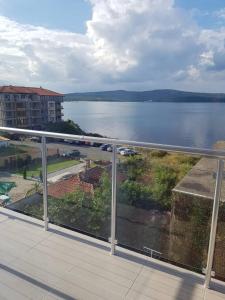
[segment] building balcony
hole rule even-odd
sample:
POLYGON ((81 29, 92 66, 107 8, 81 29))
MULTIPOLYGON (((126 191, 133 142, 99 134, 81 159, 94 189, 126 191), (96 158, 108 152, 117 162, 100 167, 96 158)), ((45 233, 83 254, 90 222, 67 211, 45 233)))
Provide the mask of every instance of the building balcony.
POLYGON ((0 282, 1 286, 0 295, 2 299, 115 299, 165 299, 172 300, 179 299, 186 300, 195 299, 220 300, 225 299, 225 287, 224 283, 214 280, 212 286, 213 290, 207 290, 203 289, 204 277, 200 275, 172 265, 152 259, 128 250, 118 247, 115 256, 109 254, 110 249, 108 243, 50 224, 48 231, 44 231, 42 222, 35 219, 9 210, 4 208, 0 208, 0 224, 1 242, 0 249, 1 273, 0 282))
POLYGON ((8 112, 14 112, 15 110, 15 108, 9 107, 10 108, 5 107, 3 110, 3 111, 8 112))
POLYGON ((9 120, 14 119, 15 119, 15 116, 13 115, 5 115, 5 118, 3 119, 7 120, 11 119, 9 120))
POLYGON ((0 169, 1 173, 0 190, 0 232, 1 236, 0 253, 1 268, 0 285, 0 299, 78 299, 94 299, 193 300, 214 300, 225 299, 224 224, 224 199, 225 195, 224 170, 225 151, 221 149, 201 149, 118 140, 105 138, 87 137, 0 127, 0 131, 32 136, 24 141, 11 141, 7 151, 0 150, 0 169), (103 144, 108 143, 107 147, 92 147, 93 143, 103 144), (81 145, 86 140, 86 147, 81 145))
POLYGON ((41 109, 41 107, 31 107, 32 112, 33 110, 36 111, 40 111, 41 109))
POLYGON ((42 119, 42 118, 39 113, 38 115, 37 115, 31 115, 31 118, 34 118, 37 119, 35 118, 42 119))
POLYGON ((23 112, 27 110, 27 108, 25 107, 16 107, 15 110, 15 112, 19 111, 23 111, 23 112))

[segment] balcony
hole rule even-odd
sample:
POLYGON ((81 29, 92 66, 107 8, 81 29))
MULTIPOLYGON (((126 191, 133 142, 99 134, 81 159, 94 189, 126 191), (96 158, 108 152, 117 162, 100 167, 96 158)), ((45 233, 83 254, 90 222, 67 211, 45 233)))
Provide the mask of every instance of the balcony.
POLYGON ((0 294, 1 299, 121 299, 180 299, 184 300, 197 299, 220 300, 225 299, 225 295, 221 294, 225 291, 225 284, 215 280, 212 286, 213 290, 205 290, 203 286, 204 280, 203 276, 194 273, 135 253, 118 247, 115 256, 109 254, 110 248, 108 243, 50 224, 48 231, 44 231, 42 222, 1 207, 0 212, 0 221, 1 242, 0 251, 1 271, 0 283, 1 287, 0 294))
POLYGON ((0 217, 1 243, 0 247, 1 273, 0 281, 1 285, 0 294, 3 299, 153 299, 185 299, 207 299, 214 300, 225 299, 223 246, 224 220, 224 204, 223 161, 225 153, 222 149, 211 150, 180 147, 69 135, 18 129, 0 128, 3 131, 32 136, 32 141, 12 141, 7 151, 0 150, 0 177, 1 200, 0 217), (112 143, 112 152, 102 151, 96 147, 79 145, 78 142, 112 143), (116 147, 117 144, 136 149, 136 156, 128 157, 121 155, 116 147), (48 137, 77 142, 73 145, 56 141, 45 143, 48 137), (175 166, 177 174, 162 173, 162 166, 166 165, 166 171, 171 172, 168 166, 175 166), (170 194, 165 194, 164 180, 167 186, 173 177, 171 186, 172 190, 170 194), (34 136, 43 138, 41 143, 34 143, 34 136), (142 177, 148 166, 156 173, 148 173, 142 177), (172 209, 168 204, 169 197, 173 198, 172 209), (8 152, 11 156, 7 162, 8 152), (152 198, 148 199, 150 190, 152 198), (161 178, 160 185, 156 182, 161 178))
POLYGON ((34 111, 40 111, 41 109, 41 107, 39 106, 31 106, 31 110, 34 111))

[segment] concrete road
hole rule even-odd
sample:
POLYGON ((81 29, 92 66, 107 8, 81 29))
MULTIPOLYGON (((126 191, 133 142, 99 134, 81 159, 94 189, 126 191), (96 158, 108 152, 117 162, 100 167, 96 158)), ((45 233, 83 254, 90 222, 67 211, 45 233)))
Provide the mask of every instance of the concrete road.
POLYGON ((53 172, 48 174, 48 182, 52 182, 53 183, 58 181, 63 177, 67 175, 76 174, 77 174, 84 170, 86 164, 84 163, 80 163, 80 164, 67 168, 59 170, 60 171, 53 172))
MULTIPOLYGON (((112 153, 105 151, 101 151, 99 147, 94 147, 82 145, 78 146, 65 143, 47 143, 47 148, 50 149, 58 149, 60 154, 61 154, 65 152, 69 152, 73 150, 79 150, 81 154, 81 158, 85 159, 96 160, 107 160, 111 161, 112 159, 112 153)), ((22 142, 18 141, 12 141, 9 143, 16 145, 21 145, 21 144, 34 147, 41 148, 41 144, 27 141, 22 142)))

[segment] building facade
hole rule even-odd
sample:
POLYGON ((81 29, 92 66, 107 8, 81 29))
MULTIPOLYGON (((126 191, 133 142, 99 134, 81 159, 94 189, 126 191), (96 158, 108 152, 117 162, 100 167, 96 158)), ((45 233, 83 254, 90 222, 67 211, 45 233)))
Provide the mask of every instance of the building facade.
POLYGON ((7 86, 0 86, 0 126, 11 127, 25 128, 34 129, 42 129, 47 123, 51 122, 53 123, 60 122, 62 118, 62 109, 63 95, 46 89, 40 88, 29 87, 7 86))

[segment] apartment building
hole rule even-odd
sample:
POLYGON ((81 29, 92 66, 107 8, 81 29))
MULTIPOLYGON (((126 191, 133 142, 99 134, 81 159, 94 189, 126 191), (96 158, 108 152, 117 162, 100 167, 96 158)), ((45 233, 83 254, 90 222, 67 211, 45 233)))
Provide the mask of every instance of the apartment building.
POLYGON ((59 93, 42 88, 31 87, 9 86, 0 86, 0 126, 13 127, 35 129, 42 129, 46 123, 51 122, 55 123, 61 121, 62 115, 62 107, 63 95, 59 93))

